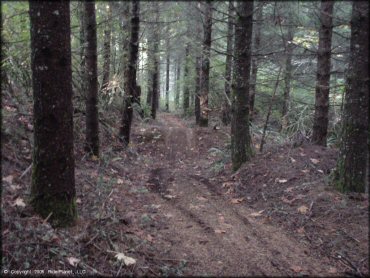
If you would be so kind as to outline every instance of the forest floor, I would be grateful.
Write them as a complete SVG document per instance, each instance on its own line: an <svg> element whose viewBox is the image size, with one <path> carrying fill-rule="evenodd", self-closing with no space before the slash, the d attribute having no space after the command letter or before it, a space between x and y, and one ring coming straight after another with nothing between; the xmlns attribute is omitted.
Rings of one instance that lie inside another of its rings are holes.
<svg viewBox="0 0 370 278"><path fill-rule="evenodd" d="M134 122L132 142L126 151L120 149L118 141L108 127L103 127L101 158L88 158L83 151L82 144L76 144L76 186L79 218L75 226L67 229L53 229L45 220L33 214L27 202L30 182L31 141L32 128L26 118L12 119L25 127L24 131L16 133L20 139L16 141L13 136L3 136L2 157L2 270L70 270L110 276L130 274L160 276L172 275L253 276L259 275L278 276L318 275L323 276L365 276L369 275L368 196L364 194L340 194L328 186L328 174L335 166L336 150L306 144L295 148L288 144L267 146L263 153L257 155L234 174L231 170L227 150L229 139L227 126L218 129L194 127L190 122L168 113L160 113L157 120L145 122ZM4 122L5 134L14 134L15 128L10 117ZM77 134L75 141L83 142L83 134ZM82 128L77 120L76 129Z"/></svg>

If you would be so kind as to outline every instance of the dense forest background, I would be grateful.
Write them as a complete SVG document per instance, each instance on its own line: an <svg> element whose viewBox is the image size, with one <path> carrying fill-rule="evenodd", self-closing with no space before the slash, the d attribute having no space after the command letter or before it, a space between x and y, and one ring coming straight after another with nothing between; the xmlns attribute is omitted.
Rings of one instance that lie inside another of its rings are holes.
<svg viewBox="0 0 370 278"><path fill-rule="evenodd" d="M369 44L369 3L365 1L91 1L82 2L3 1L1 5L2 187L3 248L2 273L9 270L60 269L103 275L301 275L368 275L368 210L370 129L368 52Z"/></svg>

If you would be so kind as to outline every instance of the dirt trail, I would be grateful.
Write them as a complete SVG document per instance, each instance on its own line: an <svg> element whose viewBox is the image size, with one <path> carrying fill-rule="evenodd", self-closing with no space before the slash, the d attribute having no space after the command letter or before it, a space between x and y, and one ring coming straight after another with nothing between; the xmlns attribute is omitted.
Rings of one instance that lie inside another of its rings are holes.
<svg viewBox="0 0 370 278"><path fill-rule="evenodd" d="M173 115L160 113L158 130L164 135L164 141L159 151L162 155L161 159L153 160L148 169L143 170L150 173L146 185L155 196L153 202L158 208L166 223L157 233L157 237L168 244L167 253L161 255L174 260L185 260L189 262L188 269L188 274L195 275L230 275L234 276L257 275L292 275L303 274L328 275L329 267L324 261L318 260L311 256L309 250L283 231L266 223L252 215L259 212L249 210L246 206L232 204L224 196L217 193L215 187L220 185L209 177L207 167L209 160L206 155L199 152L198 140L195 130L186 126L180 119Z"/></svg>

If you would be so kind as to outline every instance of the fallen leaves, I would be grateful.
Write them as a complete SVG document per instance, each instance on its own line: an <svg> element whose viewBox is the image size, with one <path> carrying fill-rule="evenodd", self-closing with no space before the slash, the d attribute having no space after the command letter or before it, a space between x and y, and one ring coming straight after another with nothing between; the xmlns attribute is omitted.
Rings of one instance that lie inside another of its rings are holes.
<svg viewBox="0 0 370 278"><path fill-rule="evenodd" d="M297 211L302 214L307 214L307 213L309 209L307 206L303 205L299 207L298 206Z"/></svg>
<svg viewBox="0 0 370 278"><path fill-rule="evenodd" d="M279 183L285 183L289 180L285 179L278 179L278 178L274 181L277 181Z"/></svg>
<svg viewBox="0 0 370 278"><path fill-rule="evenodd" d="M290 200L283 196L282 198L281 196L281 199L283 202L291 205L295 200L294 198Z"/></svg>
<svg viewBox="0 0 370 278"><path fill-rule="evenodd" d="M99 159L99 157L95 155L92 155L91 158L92 161L98 161Z"/></svg>
<svg viewBox="0 0 370 278"><path fill-rule="evenodd" d="M303 270L302 267L295 265L293 266L291 266L291 268L294 272L298 273L302 271Z"/></svg>
<svg viewBox="0 0 370 278"><path fill-rule="evenodd" d="M23 199L18 197L15 201L14 200L13 206L23 207L27 206L26 205Z"/></svg>
<svg viewBox="0 0 370 278"><path fill-rule="evenodd" d="M68 263L74 267L76 267L80 261L81 260L74 257L68 257L67 259Z"/></svg>
<svg viewBox="0 0 370 278"><path fill-rule="evenodd" d="M123 261L123 263L127 266L131 265L136 264L136 259L133 258L125 255L124 253L117 253L115 256L117 260L122 261Z"/></svg>
<svg viewBox="0 0 370 278"><path fill-rule="evenodd" d="M14 178L14 176L10 175L4 178L2 178L2 181L4 181L8 183L8 184L12 184L12 182Z"/></svg>
<svg viewBox="0 0 370 278"><path fill-rule="evenodd" d="M229 182L224 182L222 185L223 188L227 188L233 186L234 184L234 182L227 181Z"/></svg>
<svg viewBox="0 0 370 278"><path fill-rule="evenodd" d="M285 189L284 192L291 193L293 191L294 187L289 187Z"/></svg>
<svg viewBox="0 0 370 278"><path fill-rule="evenodd" d="M233 198L232 200L231 198L231 203L234 204L239 204L245 199L243 198Z"/></svg>
<svg viewBox="0 0 370 278"><path fill-rule="evenodd" d="M164 195L163 198L170 200L176 198L176 196L174 195L166 194L168 195Z"/></svg>
<svg viewBox="0 0 370 278"><path fill-rule="evenodd" d="M117 184L123 184L124 183L122 179L118 178L117 180Z"/></svg>
<svg viewBox="0 0 370 278"><path fill-rule="evenodd" d="M262 216L262 212L263 214L264 210L259 210L261 211L251 213L250 216L254 217L258 217Z"/></svg>
<svg viewBox="0 0 370 278"><path fill-rule="evenodd" d="M314 164L316 165L317 164L321 161L320 160L312 158L310 158L310 161Z"/></svg>
<svg viewBox="0 0 370 278"><path fill-rule="evenodd" d="M284 196L281 197L281 199L283 202L288 204L291 205L297 200L299 200L303 198L305 196L301 194L298 194L298 195L294 197L291 199L289 199Z"/></svg>
<svg viewBox="0 0 370 278"><path fill-rule="evenodd" d="M223 234L227 232L224 230L218 229L216 229L214 230L216 234Z"/></svg>

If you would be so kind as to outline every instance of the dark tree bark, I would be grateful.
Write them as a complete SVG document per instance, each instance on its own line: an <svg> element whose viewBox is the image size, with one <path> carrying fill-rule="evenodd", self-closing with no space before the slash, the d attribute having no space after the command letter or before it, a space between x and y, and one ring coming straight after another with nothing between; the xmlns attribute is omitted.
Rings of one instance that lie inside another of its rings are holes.
<svg viewBox="0 0 370 278"><path fill-rule="evenodd" d="M167 49L166 66L166 111L169 112L169 93L170 75L170 59L169 46L169 42L167 39Z"/></svg>
<svg viewBox="0 0 370 278"><path fill-rule="evenodd" d="M255 54L253 57L251 61L251 65L252 69L251 68L250 89L250 99L249 103L250 107L250 120L252 121L254 117L255 112L254 108L256 91L257 76L258 70L258 57L255 55L260 53L259 52L259 51L261 39L261 28L263 17L263 2L259 2L259 7L256 14L256 23L254 26L255 30L254 39L254 48Z"/></svg>
<svg viewBox="0 0 370 278"><path fill-rule="evenodd" d="M362 192L368 191L369 182L367 173L369 170L369 149L368 145L369 135L369 60L369 1L353 1L353 5L351 25L350 60L347 81L347 86L345 98L342 132L342 137L340 149L340 154L334 174L334 182L339 191Z"/></svg>
<svg viewBox="0 0 370 278"><path fill-rule="evenodd" d="M200 109L201 110L199 124L200 126L207 127L208 125L208 116L209 110L208 105L209 83L210 61L211 36L212 32L212 4L210 0L205 1L204 24L204 33L203 46L202 69L202 74L201 72L202 79L201 84Z"/></svg>
<svg viewBox="0 0 370 278"><path fill-rule="evenodd" d="M159 82L160 79L159 74L159 46L160 40L159 29L158 24L155 24L154 28L152 31L153 34L150 36L151 42L149 42L150 48L151 63L150 67L152 67L150 71L151 75L150 76L151 87L149 91L151 95L151 116L154 120L156 118L156 114L159 103L159 97L160 93ZM157 22L159 21L159 6L158 2L154 2L154 21Z"/></svg>
<svg viewBox="0 0 370 278"><path fill-rule="evenodd" d="M128 61L128 65L126 69L125 78L125 94L123 102L122 117L120 132L120 138L123 144L126 146L130 143L130 135L133 113L133 103L139 103L138 98L140 97L138 87L136 83L137 66L139 43L139 36L140 20L139 16L140 8L139 1L132 1L132 8L130 40L129 48Z"/></svg>
<svg viewBox="0 0 370 278"><path fill-rule="evenodd" d="M234 69L233 84L232 107L231 136L231 153L233 169L236 170L245 162L249 160L253 153L251 145L251 139L249 127L249 85L251 58L252 27L253 9L253 1L238 2L235 30L234 59Z"/></svg>
<svg viewBox="0 0 370 278"><path fill-rule="evenodd" d="M196 70L195 81L195 112L196 124L199 124L200 116L200 102L201 80L201 57L196 57L196 62L195 66L196 66L195 72Z"/></svg>
<svg viewBox="0 0 370 278"><path fill-rule="evenodd" d="M278 72L277 79L275 83L274 89L270 102L268 109L267 116L266 114L266 119L264 124L263 129L260 146L259 151L262 152L263 152L263 148L265 141L265 139L267 128L271 114L272 110L272 106L273 106L276 94L278 87L280 81L281 67L280 67Z"/></svg>
<svg viewBox="0 0 370 278"><path fill-rule="evenodd" d="M149 64L148 68L147 83L147 89L146 102L147 106L150 106L151 108L152 96L152 85L153 87L152 80L152 70L149 68L151 67ZM148 61L152 61L152 59L150 59L150 56L148 52Z"/></svg>
<svg viewBox="0 0 370 278"><path fill-rule="evenodd" d="M110 54L110 69L109 67L110 76L114 76L116 75L119 63L119 61L117 58L117 50L115 46L116 45L116 41L120 34L117 32L115 24L114 25L112 20L111 29L111 38L110 49L111 47ZM109 2L110 8L112 10L118 10L119 8L119 3L115 2ZM115 16L110 16L113 17Z"/></svg>
<svg viewBox="0 0 370 278"><path fill-rule="evenodd" d="M184 75L184 80L183 99L183 108L185 115L188 111L189 107L189 99L190 95L189 86L189 60L190 43L188 43L185 49L185 56Z"/></svg>
<svg viewBox="0 0 370 278"><path fill-rule="evenodd" d="M75 189L74 164L73 132L72 79L71 61L70 20L69 2L54 2L30 1L31 47L32 52L31 56L32 78L34 101L34 136L33 165L31 195L31 202L34 210L44 218L50 216L49 221L55 226L67 226L73 224L77 216L75 198L76 194Z"/></svg>
<svg viewBox="0 0 370 278"><path fill-rule="evenodd" d="M230 110L231 83L232 63L233 42L234 36L234 26L233 17L234 19L233 10L233 1L229 1L228 14L228 21L227 44L227 51L225 71L225 98L223 102L222 111L222 120L223 124L227 125L229 124L231 119Z"/></svg>
<svg viewBox="0 0 370 278"><path fill-rule="evenodd" d="M156 119L156 114L159 103L159 63L157 55L154 56L156 56L154 59L154 71L152 75L152 92L151 111L151 117L154 119ZM158 46L156 43L155 52L158 52Z"/></svg>
<svg viewBox="0 0 370 278"><path fill-rule="evenodd" d="M322 0L321 5L321 11L320 18L321 24L319 32L319 41L317 67L317 75L315 99L315 109L312 140L314 144L326 146L327 132L329 118L328 120L329 102L330 79L331 55L332 27L332 18L334 1L330 1Z"/></svg>
<svg viewBox="0 0 370 278"><path fill-rule="evenodd" d="M86 11L83 2L79 2L79 16L80 32L79 37L80 35L80 76L81 78L80 83L81 93L82 93L85 98L86 96L87 81L86 70L86 35L85 37L86 29L86 25L85 21L86 17Z"/></svg>
<svg viewBox="0 0 370 278"><path fill-rule="evenodd" d="M107 8L107 21L108 19L107 25L104 31L103 55L103 74L102 81L101 92L103 96L108 94L107 90L109 81L110 74L111 54L111 41L112 25L113 27L112 20L112 12L111 7L108 3Z"/></svg>
<svg viewBox="0 0 370 278"><path fill-rule="evenodd" d="M288 31L287 36L285 40L285 51L286 57L285 61L284 82L283 104L282 109L282 130L286 129L289 123L288 117L288 113L290 108L290 98L291 82L293 70L292 61L294 46L292 42L294 38L294 29L292 24L290 23L288 27Z"/></svg>
<svg viewBox="0 0 370 278"><path fill-rule="evenodd" d="M131 27L130 26L130 2L128 1L122 1L124 2L120 2L119 1L122 18L121 19L121 30L120 34L121 38L120 37L121 47L121 56L120 71L122 76L124 76L126 69L128 65L128 58L130 39L130 33L129 31Z"/></svg>
<svg viewBox="0 0 370 278"><path fill-rule="evenodd" d="M86 28L86 40L87 44L86 53L86 76L88 77L87 84L86 111L86 139L85 150L91 154L98 156L99 154L99 131L98 108L98 91L97 68L97 37L96 28L95 5L95 1L85 1L86 18L85 20Z"/></svg>
<svg viewBox="0 0 370 278"><path fill-rule="evenodd" d="M176 85L175 100L175 104L176 108L179 108L180 100L179 102L180 96L180 86L181 68L181 62L179 58L177 62L176 80Z"/></svg>

